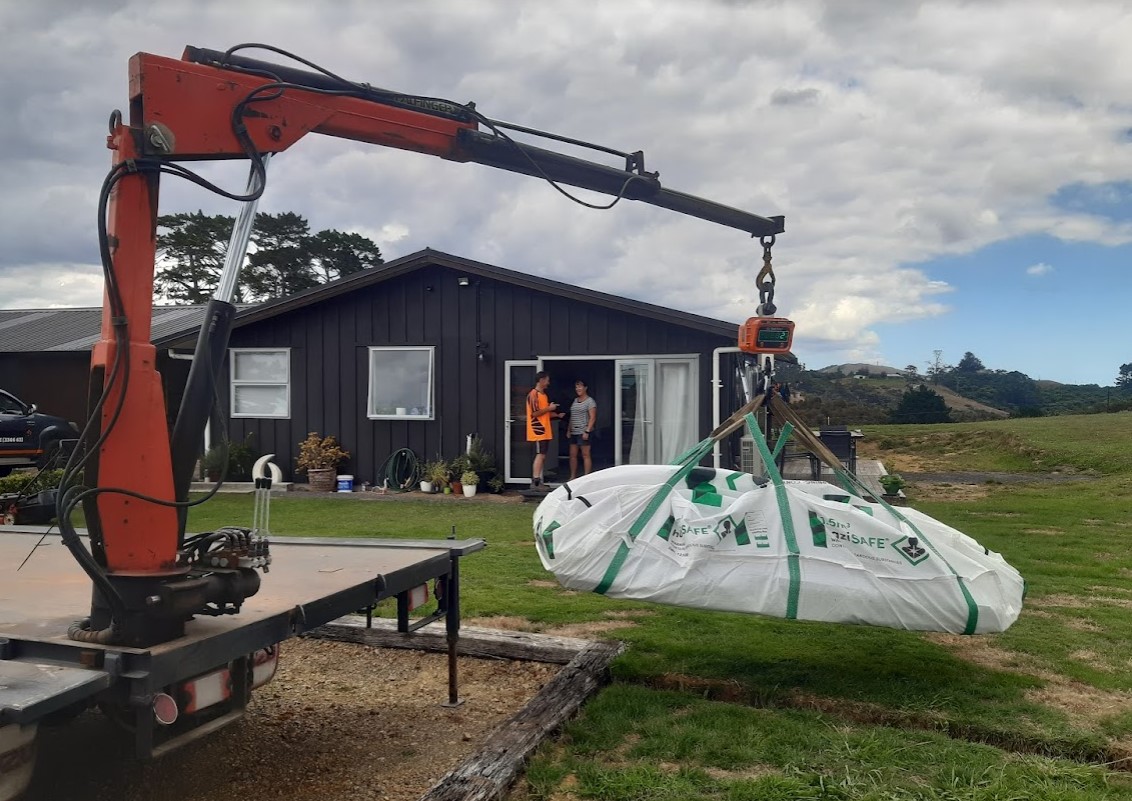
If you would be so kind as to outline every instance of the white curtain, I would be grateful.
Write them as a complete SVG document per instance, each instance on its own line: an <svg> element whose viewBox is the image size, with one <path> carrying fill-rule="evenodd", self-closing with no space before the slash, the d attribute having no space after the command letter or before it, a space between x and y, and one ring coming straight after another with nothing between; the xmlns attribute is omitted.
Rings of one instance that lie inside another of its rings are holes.
<svg viewBox="0 0 1132 801"><path fill-rule="evenodd" d="M650 384L652 363L648 364L631 364L622 366L622 387L625 388L624 374L633 374L634 398L633 432L629 452L628 464L647 464L651 462L650 433L654 418L650 407L650 401L652 396Z"/></svg>
<svg viewBox="0 0 1132 801"><path fill-rule="evenodd" d="M658 367L658 446L657 463L666 464L697 442L695 411L697 406L691 379L692 365L687 362L659 362Z"/></svg>

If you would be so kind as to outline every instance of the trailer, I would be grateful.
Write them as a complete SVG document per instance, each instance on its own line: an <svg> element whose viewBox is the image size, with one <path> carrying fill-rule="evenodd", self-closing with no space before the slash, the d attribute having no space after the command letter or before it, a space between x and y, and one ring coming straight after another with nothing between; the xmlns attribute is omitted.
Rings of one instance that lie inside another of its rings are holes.
<svg viewBox="0 0 1132 801"><path fill-rule="evenodd" d="M396 598L399 631L407 633L436 620L445 620L448 645L448 704L459 704L456 652L460 626L460 558L485 548L483 539L454 540L336 539L313 537L275 537L271 544L275 559L268 583L245 603L239 615L199 616L188 622L183 637L141 648L78 642L67 636L68 627L90 607L91 583L57 535L42 527L0 527L0 800L15 797L31 778L38 727L62 722L95 705L132 730L138 758L154 758L240 719L253 689L271 680L278 664L281 642L353 612L365 612L369 621L376 604ZM437 610L417 620L410 617L416 602L431 594L437 597Z"/></svg>

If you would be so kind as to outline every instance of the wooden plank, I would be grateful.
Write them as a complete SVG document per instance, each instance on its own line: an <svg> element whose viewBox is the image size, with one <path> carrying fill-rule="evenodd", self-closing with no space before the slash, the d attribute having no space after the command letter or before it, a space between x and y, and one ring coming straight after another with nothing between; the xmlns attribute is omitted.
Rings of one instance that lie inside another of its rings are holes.
<svg viewBox="0 0 1132 801"><path fill-rule="evenodd" d="M503 797L529 757L544 738L557 729L578 711L584 702L608 681L608 665L625 647L620 643L593 643L580 653L534 696L527 705L506 721L490 735L484 748L446 775L421 797L420 801L494 801Z"/></svg>
<svg viewBox="0 0 1132 801"><path fill-rule="evenodd" d="M591 643L587 640L524 632L463 626L460 631L458 653L469 657L526 660L566 665ZM395 621L387 619L374 619L372 628L366 628L364 618L345 617L316 629L306 636L362 644L367 646L412 649L445 653L447 649L446 634L442 623L431 624L411 634L397 633Z"/></svg>

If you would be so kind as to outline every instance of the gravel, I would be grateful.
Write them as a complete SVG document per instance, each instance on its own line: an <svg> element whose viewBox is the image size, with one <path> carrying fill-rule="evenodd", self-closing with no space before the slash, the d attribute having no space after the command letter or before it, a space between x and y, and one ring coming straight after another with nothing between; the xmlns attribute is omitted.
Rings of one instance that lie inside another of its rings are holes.
<svg viewBox="0 0 1132 801"><path fill-rule="evenodd" d="M103 801L328 801L340 798L412 801L481 745L492 731L522 706L560 669L554 664L459 658L461 706L453 709L440 706L447 698L447 656L302 638L284 643L279 673L274 681L257 691L243 720L158 760L144 763L132 758L132 740L103 715L91 710L67 725L42 731L36 774L26 799Z"/></svg>

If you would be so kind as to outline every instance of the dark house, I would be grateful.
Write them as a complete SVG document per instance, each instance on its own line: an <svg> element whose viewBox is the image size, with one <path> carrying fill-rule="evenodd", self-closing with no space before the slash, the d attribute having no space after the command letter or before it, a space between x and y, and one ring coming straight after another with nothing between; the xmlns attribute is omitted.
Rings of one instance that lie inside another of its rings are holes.
<svg viewBox="0 0 1132 801"><path fill-rule="evenodd" d="M299 442L309 430L337 436L353 457L341 470L372 482L387 458L400 448L411 448L422 461L463 452L468 435L479 434L508 482L529 482L532 452L525 440L524 400L540 368L551 373L551 398L564 405L572 400L574 378L585 378L598 405L598 435L593 443L595 465L664 462L703 437L713 424L713 351L735 346L737 325L592 291L427 249L289 298L248 308L238 315L224 372L229 382L220 393L227 406L230 439L239 440L252 432L256 449L273 453L289 478ZM191 348L196 333L188 330L154 340L160 348ZM719 402L725 417L736 406L730 394Z"/></svg>
<svg viewBox="0 0 1132 801"><path fill-rule="evenodd" d="M529 482L533 452L525 440L524 402L538 369L550 372L550 397L564 406L573 399L575 378L585 379L598 405L597 436L593 444L595 469L615 464L665 462L698 440L737 406L731 381L737 325L584 289L427 249L285 299L242 309L236 319L220 389L230 440L239 441L251 434L254 449L271 454L291 481L299 442L311 431L334 435L353 456L339 471L372 483L388 457L401 448L411 448L421 461L461 454L470 435L479 434L508 483ZM165 376L170 414L175 414L199 323L199 310L182 307L184 326L155 325L154 340ZM68 404L86 402L85 361L81 386L69 390ZM556 434L560 477L566 474L564 430ZM732 467L739 458L724 448L722 465ZM95 313L84 350L98 337ZM4 331L0 327L0 359L7 358ZM556 468L553 449L547 470Z"/></svg>

